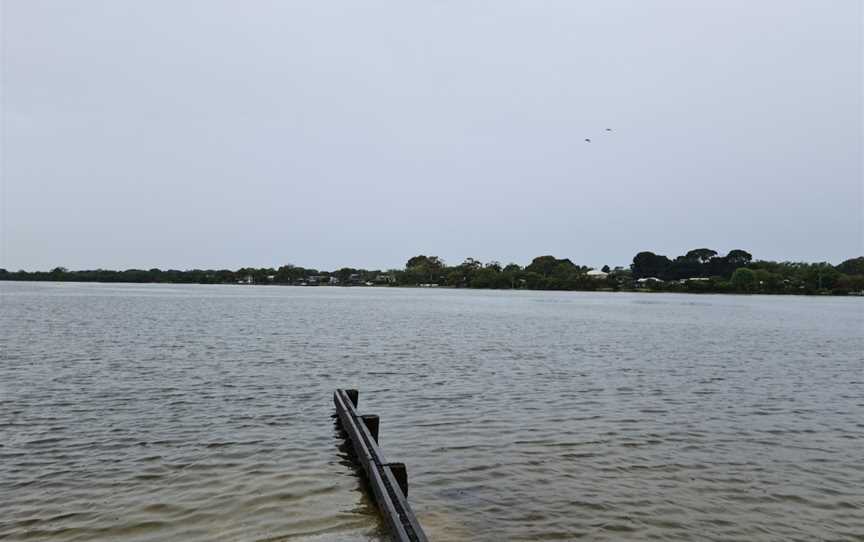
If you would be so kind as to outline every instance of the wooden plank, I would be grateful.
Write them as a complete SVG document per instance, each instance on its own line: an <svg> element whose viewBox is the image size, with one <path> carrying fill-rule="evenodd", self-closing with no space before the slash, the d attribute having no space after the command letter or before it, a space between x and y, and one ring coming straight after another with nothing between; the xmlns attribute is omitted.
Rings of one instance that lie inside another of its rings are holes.
<svg viewBox="0 0 864 542"><path fill-rule="evenodd" d="M334 394L334 401L341 426L351 442L357 459L365 474L373 493L376 502L396 542L427 542L428 540L407 500L407 476L405 465L401 463L388 463L377 444L379 421L377 416L365 418L357 414L356 408L359 396L357 390L346 390L338 389ZM370 428L374 426L374 435Z"/></svg>

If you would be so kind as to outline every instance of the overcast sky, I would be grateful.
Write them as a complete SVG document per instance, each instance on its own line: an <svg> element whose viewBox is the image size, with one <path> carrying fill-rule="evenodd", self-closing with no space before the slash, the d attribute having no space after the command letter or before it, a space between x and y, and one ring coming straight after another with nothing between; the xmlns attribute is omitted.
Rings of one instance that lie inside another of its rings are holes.
<svg viewBox="0 0 864 542"><path fill-rule="evenodd" d="M537 255L552 254L586 266L627 265L641 249L675 256L692 248L747 249L758 258L838 262L864 253L862 173L862 3L858 0L726 0L464 1L385 2L2 0L2 205L0 267L11 269L162 267L171 268L301 265L311 267L401 267L410 256L424 252L457 264L467 257L525 264Z"/></svg>

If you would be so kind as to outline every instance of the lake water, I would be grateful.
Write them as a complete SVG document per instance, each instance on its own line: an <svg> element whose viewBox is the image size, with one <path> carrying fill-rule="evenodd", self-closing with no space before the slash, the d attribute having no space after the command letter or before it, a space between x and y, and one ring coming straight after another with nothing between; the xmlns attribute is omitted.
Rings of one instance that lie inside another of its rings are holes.
<svg viewBox="0 0 864 542"><path fill-rule="evenodd" d="M332 392L339 386L360 389L359 412L381 415L381 444L389 459L407 463L412 505L431 540L864 540L864 299L348 288L0 283L0 539L54 541L182 541L381 540L387 536L348 459L333 420Z"/></svg>

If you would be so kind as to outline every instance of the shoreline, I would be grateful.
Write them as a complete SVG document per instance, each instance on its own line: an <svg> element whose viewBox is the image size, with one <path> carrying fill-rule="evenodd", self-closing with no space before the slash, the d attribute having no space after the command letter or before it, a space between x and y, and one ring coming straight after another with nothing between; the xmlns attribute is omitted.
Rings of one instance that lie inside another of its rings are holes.
<svg viewBox="0 0 864 542"><path fill-rule="evenodd" d="M839 264L756 260L745 250L735 249L722 256L710 249L695 249L673 259L646 251L637 254L629 266L603 266L599 269L577 264L568 258L559 258L549 255L535 257L527 266L511 263L504 265L495 260L484 263L471 257L456 265L449 265L437 256L418 255L408 259L403 268L374 269L343 267L331 270L310 268L288 264L278 267L241 267L237 269L146 269L130 268L123 270L54 268L49 271L11 271L0 267L0 280L78 282L268 285L325 286L372 286L554 291L618 291L802 295L864 295L864 256L850 258Z"/></svg>

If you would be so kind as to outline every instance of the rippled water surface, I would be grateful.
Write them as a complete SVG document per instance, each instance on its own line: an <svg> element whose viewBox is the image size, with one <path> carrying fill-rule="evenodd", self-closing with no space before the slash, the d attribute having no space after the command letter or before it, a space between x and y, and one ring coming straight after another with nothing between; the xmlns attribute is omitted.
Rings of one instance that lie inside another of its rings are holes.
<svg viewBox="0 0 864 542"><path fill-rule="evenodd" d="M346 455L333 421L332 392L337 386L360 389L360 412L381 415L381 443L389 458L408 463L411 503L432 540L864 540L864 303L863 299L337 288L0 283L0 540L143 541L381 540L387 536Z"/></svg>

